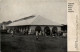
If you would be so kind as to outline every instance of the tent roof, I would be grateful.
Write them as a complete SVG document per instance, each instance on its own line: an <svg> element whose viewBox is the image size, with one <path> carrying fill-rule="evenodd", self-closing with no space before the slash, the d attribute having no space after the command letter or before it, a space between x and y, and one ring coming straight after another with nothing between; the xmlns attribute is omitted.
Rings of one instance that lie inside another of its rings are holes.
<svg viewBox="0 0 80 52"><path fill-rule="evenodd" d="M62 25L55 22L51 21L41 16L35 16L35 17L28 19L15 22L12 23L7 26L15 26L28 25Z"/></svg>

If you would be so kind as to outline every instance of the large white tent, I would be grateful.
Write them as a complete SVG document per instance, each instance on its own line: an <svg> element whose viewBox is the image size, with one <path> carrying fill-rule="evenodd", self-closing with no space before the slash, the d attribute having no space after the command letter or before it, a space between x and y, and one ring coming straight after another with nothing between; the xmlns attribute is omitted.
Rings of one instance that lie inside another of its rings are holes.
<svg viewBox="0 0 80 52"><path fill-rule="evenodd" d="M37 16L33 16L33 17L29 19L25 19L20 21L14 22L6 26L16 26L29 25L61 25L61 24L51 21L50 20L43 17L39 15ZM53 18L53 20L54 20L54 19Z"/></svg>

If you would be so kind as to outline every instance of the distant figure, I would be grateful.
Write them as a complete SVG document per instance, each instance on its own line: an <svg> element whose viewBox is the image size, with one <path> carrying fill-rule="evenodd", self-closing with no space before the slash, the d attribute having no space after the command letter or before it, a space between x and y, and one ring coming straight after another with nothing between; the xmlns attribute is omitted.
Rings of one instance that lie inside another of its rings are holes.
<svg viewBox="0 0 80 52"><path fill-rule="evenodd" d="M9 30L8 28L7 33L10 33L10 29Z"/></svg>
<svg viewBox="0 0 80 52"><path fill-rule="evenodd" d="M35 28L36 34L36 39L38 40L40 34L41 28L42 27L38 26Z"/></svg>
<svg viewBox="0 0 80 52"><path fill-rule="evenodd" d="M31 34L31 29L29 29L29 34Z"/></svg>
<svg viewBox="0 0 80 52"><path fill-rule="evenodd" d="M53 36L55 37L56 36L56 32L54 30L53 32Z"/></svg>
<svg viewBox="0 0 80 52"><path fill-rule="evenodd" d="M12 38L13 36L13 30L11 30Z"/></svg>
<svg viewBox="0 0 80 52"><path fill-rule="evenodd" d="M37 30L36 32L36 40L38 40L39 36L39 34Z"/></svg>

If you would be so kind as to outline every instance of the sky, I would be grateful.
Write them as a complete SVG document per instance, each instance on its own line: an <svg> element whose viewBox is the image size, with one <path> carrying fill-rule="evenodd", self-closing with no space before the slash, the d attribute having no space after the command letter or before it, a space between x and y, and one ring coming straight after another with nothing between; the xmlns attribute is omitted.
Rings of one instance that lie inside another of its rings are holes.
<svg viewBox="0 0 80 52"><path fill-rule="evenodd" d="M39 15L48 19L54 22L54 21L61 24L67 24L67 5L66 0L0 0L0 22L11 20L12 21L22 18L27 17L31 15Z"/></svg>

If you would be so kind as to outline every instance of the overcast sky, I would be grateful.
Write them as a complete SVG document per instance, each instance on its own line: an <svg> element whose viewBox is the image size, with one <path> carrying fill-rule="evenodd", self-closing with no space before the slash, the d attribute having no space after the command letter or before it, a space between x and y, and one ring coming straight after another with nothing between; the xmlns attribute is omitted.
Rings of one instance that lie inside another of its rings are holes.
<svg viewBox="0 0 80 52"><path fill-rule="evenodd" d="M66 24L67 22L67 18L66 14L67 16L66 11L67 5L66 4L66 0L0 0L0 22L11 20L13 20L11 21L15 20L26 17L32 15L40 15L48 19L62 24Z"/></svg>

